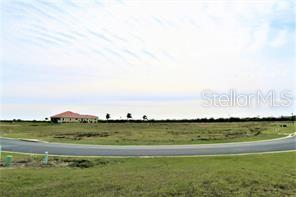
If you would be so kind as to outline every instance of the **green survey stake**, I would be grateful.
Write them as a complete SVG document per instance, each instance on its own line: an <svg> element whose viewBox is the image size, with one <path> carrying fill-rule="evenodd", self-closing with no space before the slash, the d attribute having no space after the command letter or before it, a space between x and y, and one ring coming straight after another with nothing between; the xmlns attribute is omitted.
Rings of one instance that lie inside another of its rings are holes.
<svg viewBox="0 0 296 197"><path fill-rule="evenodd" d="M48 152L46 151L44 156L43 163L43 164L47 165L48 163Z"/></svg>

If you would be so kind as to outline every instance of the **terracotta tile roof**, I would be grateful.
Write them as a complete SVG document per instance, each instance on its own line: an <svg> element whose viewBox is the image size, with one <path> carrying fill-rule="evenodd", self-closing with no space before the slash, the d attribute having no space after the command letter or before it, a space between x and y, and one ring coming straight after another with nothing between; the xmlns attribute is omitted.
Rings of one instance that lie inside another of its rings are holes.
<svg viewBox="0 0 296 197"><path fill-rule="evenodd" d="M67 111L65 112L51 116L51 118L98 118L97 116L89 115L83 115L69 111Z"/></svg>

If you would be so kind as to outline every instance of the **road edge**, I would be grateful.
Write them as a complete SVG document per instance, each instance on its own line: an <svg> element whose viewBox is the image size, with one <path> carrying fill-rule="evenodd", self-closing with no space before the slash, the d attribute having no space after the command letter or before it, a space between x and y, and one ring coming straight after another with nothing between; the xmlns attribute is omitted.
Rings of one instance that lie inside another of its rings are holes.
<svg viewBox="0 0 296 197"><path fill-rule="evenodd" d="M50 154L49 152L49 156L54 157L65 157L84 158L173 158L178 157L176 158L199 157L217 157L236 156L245 156L252 155L271 154L275 154L292 152L296 152L296 150L287 150L283 151L270 151L264 152L246 153L227 154L209 155L178 155L170 156L172 155L166 156L86 156L68 155L58 155ZM33 153L29 153L10 151L2 151L2 153L7 153L27 155L37 155L42 156L45 154Z"/></svg>

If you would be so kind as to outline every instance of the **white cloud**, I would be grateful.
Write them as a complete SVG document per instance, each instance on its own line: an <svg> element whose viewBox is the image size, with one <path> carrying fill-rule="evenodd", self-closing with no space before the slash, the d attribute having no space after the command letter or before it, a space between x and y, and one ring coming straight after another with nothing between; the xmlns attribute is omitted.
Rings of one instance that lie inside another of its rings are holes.
<svg viewBox="0 0 296 197"><path fill-rule="evenodd" d="M286 30L281 30L276 36L270 43L270 47L271 46L276 48L277 47L283 46L287 41L288 37L288 31Z"/></svg>
<svg viewBox="0 0 296 197"><path fill-rule="evenodd" d="M263 23L253 31L253 36L252 34L253 39L251 41L250 39L250 44L248 48L249 51L252 52L257 52L265 47L268 39L269 31L270 33L270 28L268 23Z"/></svg>
<svg viewBox="0 0 296 197"><path fill-rule="evenodd" d="M293 7L293 1L290 1L280 0L276 2L275 5L276 8L275 9L279 11L287 11L292 5Z"/></svg>

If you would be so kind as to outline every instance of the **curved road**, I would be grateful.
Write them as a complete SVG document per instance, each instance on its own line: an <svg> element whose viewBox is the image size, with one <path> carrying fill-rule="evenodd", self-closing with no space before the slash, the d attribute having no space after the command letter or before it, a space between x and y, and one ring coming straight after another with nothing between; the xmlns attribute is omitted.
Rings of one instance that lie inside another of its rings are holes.
<svg viewBox="0 0 296 197"><path fill-rule="evenodd" d="M296 150L296 136L290 136L288 137L271 140L249 142L216 144L194 145L151 145L139 146L133 145L129 146L109 145L84 145L72 144L54 143L36 142L24 141L16 139L0 138L0 142L3 151L9 151L27 153L36 153L43 154L46 150L52 155L86 156L171 156L194 155L217 155L232 154L253 153L272 152L281 151Z"/></svg>

